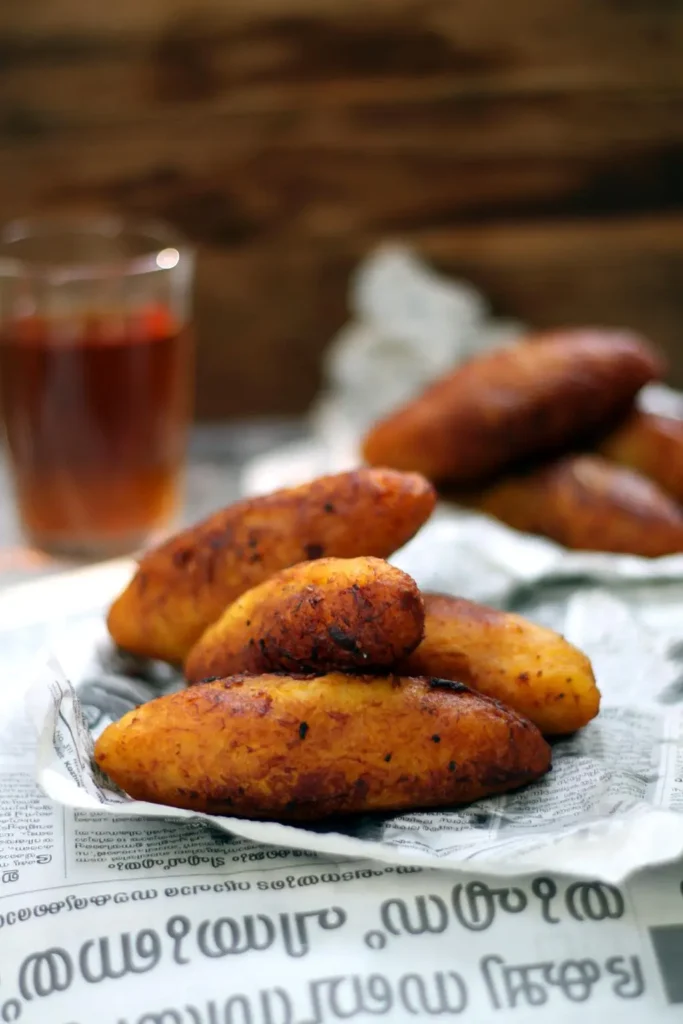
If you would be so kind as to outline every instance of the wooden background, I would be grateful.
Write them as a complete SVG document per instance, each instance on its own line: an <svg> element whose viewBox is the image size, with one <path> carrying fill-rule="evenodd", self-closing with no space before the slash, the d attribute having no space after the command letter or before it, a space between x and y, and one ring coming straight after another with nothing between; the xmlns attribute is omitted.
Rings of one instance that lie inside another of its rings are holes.
<svg viewBox="0 0 683 1024"><path fill-rule="evenodd" d="M489 293L498 310L543 325L589 321L632 325L650 333L671 354L674 382L683 385L683 8L679 0L283 0L2 0L0 7L0 218L48 208L104 208L168 218L201 245L197 306L200 341L198 408L203 417L303 410L316 391L320 351L344 318L349 270L374 242L391 236L412 242L440 266L466 276Z"/></svg>

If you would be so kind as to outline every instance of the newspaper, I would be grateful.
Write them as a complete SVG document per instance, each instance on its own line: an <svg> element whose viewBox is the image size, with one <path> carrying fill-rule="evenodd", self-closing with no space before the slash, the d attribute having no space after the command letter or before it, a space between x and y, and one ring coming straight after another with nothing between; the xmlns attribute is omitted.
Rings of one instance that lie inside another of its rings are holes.
<svg viewBox="0 0 683 1024"><path fill-rule="evenodd" d="M0 593L0 816L0 1021L118 1024L324 1024L339 1021L489 1020L602 1021L680 1020L683 1003L683 863L641 872L618 885L614 879L639 862L663 860L659 827L670 812L652 812L649 795L671 807L683 773L672 765L681 750L670 723L678 721L675 628L680 582L634 581L616 595L587 578L584 586L549 575L516 605L590 643L607 698L604 718L592 742L560 756L567 798L545 806L558 825L603 790L603 818L594 841L574 835L575 875L557 873L571 867L560 843L542 844L547 867L537 871L540 791L528 811L527 843L536 844L536 853L499 846L520 808L495 803L457 832L452 811L440 819L445 831L432 831L426 815L398 824L361 822L337 854L324 844L339 842L334 834L308 832L295 843L269 835L263 843L165 810L99 803L103 785L88 762L89 731L172 683L157 667L118 663L103 642L103 610L131 571L121 563ZM489 863L439 857L445 834L470 830L499 845L496 859L519 860L518 874L493 874ZM52 650L81 696L80 708L55 665L31 691L29 685L46 647ZM616 871L589 872L592 844L622 863ZM640 677L643 687L626 691L629 711L615 699L620 676L623 685ZM397 559L409 565L430 539L427 532ZM455 527L447 515L431 528L441 535ZM348 859L345 844L372 857ZM418 829L426 845L406 849ZM487 560L502 558L492 539ZM602 757L602 777L587 764ZM38 753L34 717L42 726ZM430 862L459 870L429 870Z"/></svg>
<svg viewBox="0 0 683 1024"><path fill-rule="evenodd" d="M568 555L552 544L511 531L482 516L464 516L444 509L394 560L425 589L470 596L523 610L531 603L534 617L559 630L593 657L603 701L600 716L576 735L553 742L553 769L544 779L519 791L444 810L350 817L310 826L263 822L171 809L128 799L92 765L93 736L131 707L183 684L167 667L123 657L110 646L103 628L82 651L89 656L76 679L78 694L54 657L44 666L30 696L31 713L39 734L38 779L45 794L69 807L111 814L209 822L213 828L247 840L337 856L369 857L386 863L461 870L473 866L505 876L526 870L577 873L619 883L633 871L683 856L683 654L675 604L683 600L683 557L655 561L595 555ZM641 614L641 585L651 589L656 575L666 595L659 619L660 598L648 601L648 616Z"/></svg>
<svg viewBox="0 0 683 1024"><path fill-rule="evenodd" d="M683 582L682 558L652 561L596 555L571 555L544 541L520 536L480 516L445 508L395 560L423 585L514 609L565 633L591 654L604 697L600 718L577 737L555 743L553 774L525 791L442 812L363 818L314 830L188 814L129 801L92 767L91 738L130 708L180 684L163 666L122 658L107 644L103 611L133 570L126 561L0 592L0 948L0 1020L64 1024L295 1024L445 1019L560 1022L680 1021L683 1004L683 641L679 629ZM356 319L331 349L327 378L331 387L314 412L315 438L250 465L242 484L251 493L356 463L359 425L379 412L370 403L395 401L447 366L483 347L507 342L520 327L489 320L485 302L468 287L439 280L404 251L388 249L369 260L355 282L352 307ZM680 401L676 395L652 392L656 403Z"/></svg>

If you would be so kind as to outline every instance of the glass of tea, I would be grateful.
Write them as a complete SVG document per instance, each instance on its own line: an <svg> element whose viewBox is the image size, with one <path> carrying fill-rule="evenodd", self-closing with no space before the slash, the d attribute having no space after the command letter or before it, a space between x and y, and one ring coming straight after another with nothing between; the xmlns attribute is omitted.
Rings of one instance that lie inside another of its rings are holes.
<svg viewBox="0 0 683 1024"><path fill-rule="evenodd" d="M133 551L169 528L179 504L193 389L193 346L189 325L194 255L166 226L135 226L114 219L45 218L10 224L0 234L0 405L21 523L32 544L53 554L85 558L107 557Z"/></svg>

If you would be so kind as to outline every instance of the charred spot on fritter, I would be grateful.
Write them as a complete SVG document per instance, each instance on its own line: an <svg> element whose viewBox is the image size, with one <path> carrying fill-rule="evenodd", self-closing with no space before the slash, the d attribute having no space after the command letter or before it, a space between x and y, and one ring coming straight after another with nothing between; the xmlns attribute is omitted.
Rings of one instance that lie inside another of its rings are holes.
<svg viewBox="0 0 683 1024"><path fill-rule="evenodd" d="M459 693L470 692L470 688L463 683L457 681L438 678L429 678L429 684L430 688L448 690L455 693Z"/></svg>
<svg viewBox="0 0 683 1024"><path fill-rule="evenodd" d="M352 654L363 654L355 638L333 624L327 630L329 638L341 649Z"/></svg>

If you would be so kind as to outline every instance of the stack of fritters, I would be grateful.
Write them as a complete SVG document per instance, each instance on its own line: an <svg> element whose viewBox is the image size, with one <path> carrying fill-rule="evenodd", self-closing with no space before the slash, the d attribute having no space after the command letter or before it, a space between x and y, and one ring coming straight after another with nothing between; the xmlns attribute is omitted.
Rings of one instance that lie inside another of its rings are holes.
<svg viewBox="0 0 683 1024"><path fill-rule="evenodd" d="M383 469L369 469L318 479L304 486L237 503L144 556L131 583L111 607L108 623L114 641L130 652L183 665L189 688L141 706L107 729L96 743L96 761L132 797L175 806L243 817L309 820L336 814L452 805L505 791L541 777L550 767L550 748L542 736L573 732L598 714L599 695L588 659L560 636L520 618L453 597L421 593L413 579L384 560L414 535L434 509L435 492L424 476Z"/></svg>
<svg viewBox="0 0 683 1024"><path fill-rule="evenodd" d="M363 441L367 463L420 472L437 484L443 496L493 515L516 529L544 535L569 548L657 557L683 551L683 422L639 411L634 404L641 387L662 377L663 363L646 340L624 332L586 329L558 331L530 337L514 345L476 358L435 383L422 394L374 426Z"/></svg>

